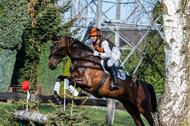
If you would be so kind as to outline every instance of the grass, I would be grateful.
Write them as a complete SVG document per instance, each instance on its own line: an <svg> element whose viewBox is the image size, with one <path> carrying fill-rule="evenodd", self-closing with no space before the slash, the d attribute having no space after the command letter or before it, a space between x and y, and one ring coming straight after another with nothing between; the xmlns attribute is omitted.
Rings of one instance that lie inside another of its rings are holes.
<svg viewBox="0 0 190 126"><path fill-rule="evenodd" d="M10 111L8 112L12 112L14 111L10 108L13 107L11 108L15 108L17 107L13 104L8 104L0 103L0 118L5 119L5 114L6 114L5 110ZM0 126L2 126L2 123L0 119Z"/></svg>
<svg viewBox="0 0 190 126"><path fill-rule="evenodd" d="M95 126L99 125L103 126L106 125L106 110L104 110L101 108L90 108L86 110L88 113L93 112L90 117L91 118L87 121L86 125L91 126ZM125 111L116 110L115 113L114 120L114 124L110 126L135 126L135 124L131 116ZM13 112L13 109L12 111L11 107L13 108L17 107L13 104L6 104L0 103L0 118L5 119L5 109L9 111L9 112ZM40 112L43 113L50 113L56 110L51 106L49 105L40 105L39 108ZM145 123L145 126L149 126L147 121L143 118L143 122ZM1 120L0 122L0 126L3 126Z"/></svg>

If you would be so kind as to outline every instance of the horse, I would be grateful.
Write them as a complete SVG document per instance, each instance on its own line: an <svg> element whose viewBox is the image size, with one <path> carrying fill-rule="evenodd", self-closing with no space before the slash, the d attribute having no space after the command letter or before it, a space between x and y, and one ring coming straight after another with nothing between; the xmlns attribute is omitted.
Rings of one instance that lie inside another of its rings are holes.
<svg viewBox="0 0 190 126"><path fill-rule="evenodd" d="M64 57L68 55L71 60L70 71L70 76L63 76L63 78L69 79L70 84L73 85L75 84L76 86L93 95L98 98L105 97L113 99L116 99L121 102L128 112L132 117L134 121L137 126L143 126L144 124L140 116L141 113L146 119L151 126L155 125L151 113L156 111L157 107L156 97L154 89L152 85L143 82L130 76L126 75L126 79L124 80L119 79L120 88L117 90L110 90L110 84L112 80L110 76L107 77L100 88L99 84L105 76L105 71L103 70L100 62L102 58L93 56L93 50L89 47L75 38L63 36L53 36L49 38L51 38L52 42L50 49L50 53L48 61L48 65L51 70L57 69L57 64L59 64Z"/></svg>

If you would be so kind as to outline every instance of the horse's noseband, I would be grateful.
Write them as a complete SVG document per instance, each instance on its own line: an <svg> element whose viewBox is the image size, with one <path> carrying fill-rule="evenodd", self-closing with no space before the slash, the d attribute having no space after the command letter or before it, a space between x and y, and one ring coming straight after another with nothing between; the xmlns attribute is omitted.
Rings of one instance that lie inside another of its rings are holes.
<svg viewBox="0 0 190 126"><path fill-rule="evenodd" d="M60 58L50 54L49 57L50 60L54 63L55 63L56 66L58 64L63 60L61 59ZM58 60L58 62L56 62L51 58L54 58Z"/></svg>

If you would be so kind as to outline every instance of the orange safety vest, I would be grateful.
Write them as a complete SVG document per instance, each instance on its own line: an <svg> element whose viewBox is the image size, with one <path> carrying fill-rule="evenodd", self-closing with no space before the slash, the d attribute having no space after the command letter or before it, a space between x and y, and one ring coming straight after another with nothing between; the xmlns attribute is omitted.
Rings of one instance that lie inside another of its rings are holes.
<svg viewBox="0 0 190 126"><path fill-rule="evenodd" d="M94 42L93 45L94 49L98 51L99 52L103 53L104 51L102 47L101 46L102 42L106 40L108 41L110 49L114 48L112 47L115 46L114 44L107 39L103 37L102 37L98 46L98 48L95 44Z"/></svg>
<svg viewBox="0 0 190 126"><path fill-rule="evenodd" d="M104 51L102 47L98 46L98 47L94 44L93 46L95 50L97 50L99 52L103 53Z"/></svg>

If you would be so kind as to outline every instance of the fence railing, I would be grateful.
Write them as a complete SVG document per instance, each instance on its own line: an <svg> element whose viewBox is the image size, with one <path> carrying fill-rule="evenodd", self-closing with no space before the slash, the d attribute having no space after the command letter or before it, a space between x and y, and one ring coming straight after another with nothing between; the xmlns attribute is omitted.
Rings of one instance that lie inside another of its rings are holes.
<svg viewBox="0 0 190 126"><path fill-rule="evenodd" d="M46 96L54 95L53 94L53 89L44 89L40 87L39 88L38 86L37 91L35 91L35 94L40 94ZM9 88L8 92L13 93L25 93L22 89L22 87L18 86L17 87L15 86L13 87L9 87ZM60 90L61 95L64 91L65 90Z"/></svg>
<svg viewBox="0 0 190 126"><path fill-rule="evenodd" d="M13 102L10 99L13 99L17 101L17 100L21 99L25 99L26 97L26 92L22 90L22 87L18 86L19 87L14 86L13 87L9 87L9 91L7 92L0 92L0 101L5 101L10 102L8 101ZM49 101L53 101L55 100L54 97L53 89L43 89L42 86L38 86L37 89L33 95L37 96L39 97L34 97L42 100L42 103L49 103ZM107 106L107 100L103 98L104 99L97 99L93 97L88 96L88 100L86 101L84 105L95 106L100 106L104 107ZM69 98L66 98L66 101L64 97L61 97L61 104L65 104L71 103L72 99L68 97ZM75 98L74 101L76 105L80 105L84 100L86 98L82 97L80 98ZM117 104L116 108L124 110L124 109L120 102L117 102ZM63 96L65 95L63 94L64 90L60 90L60 95ZM66 91L68 95L70 92L67 88Z"/></svg>
<svg viewBox="0 0 190 126"><path fill-rule="evenodd" d="M13 93L24 93L24 90L23 92L22 87L9 87L9 88L8 92Z"/></svg>

